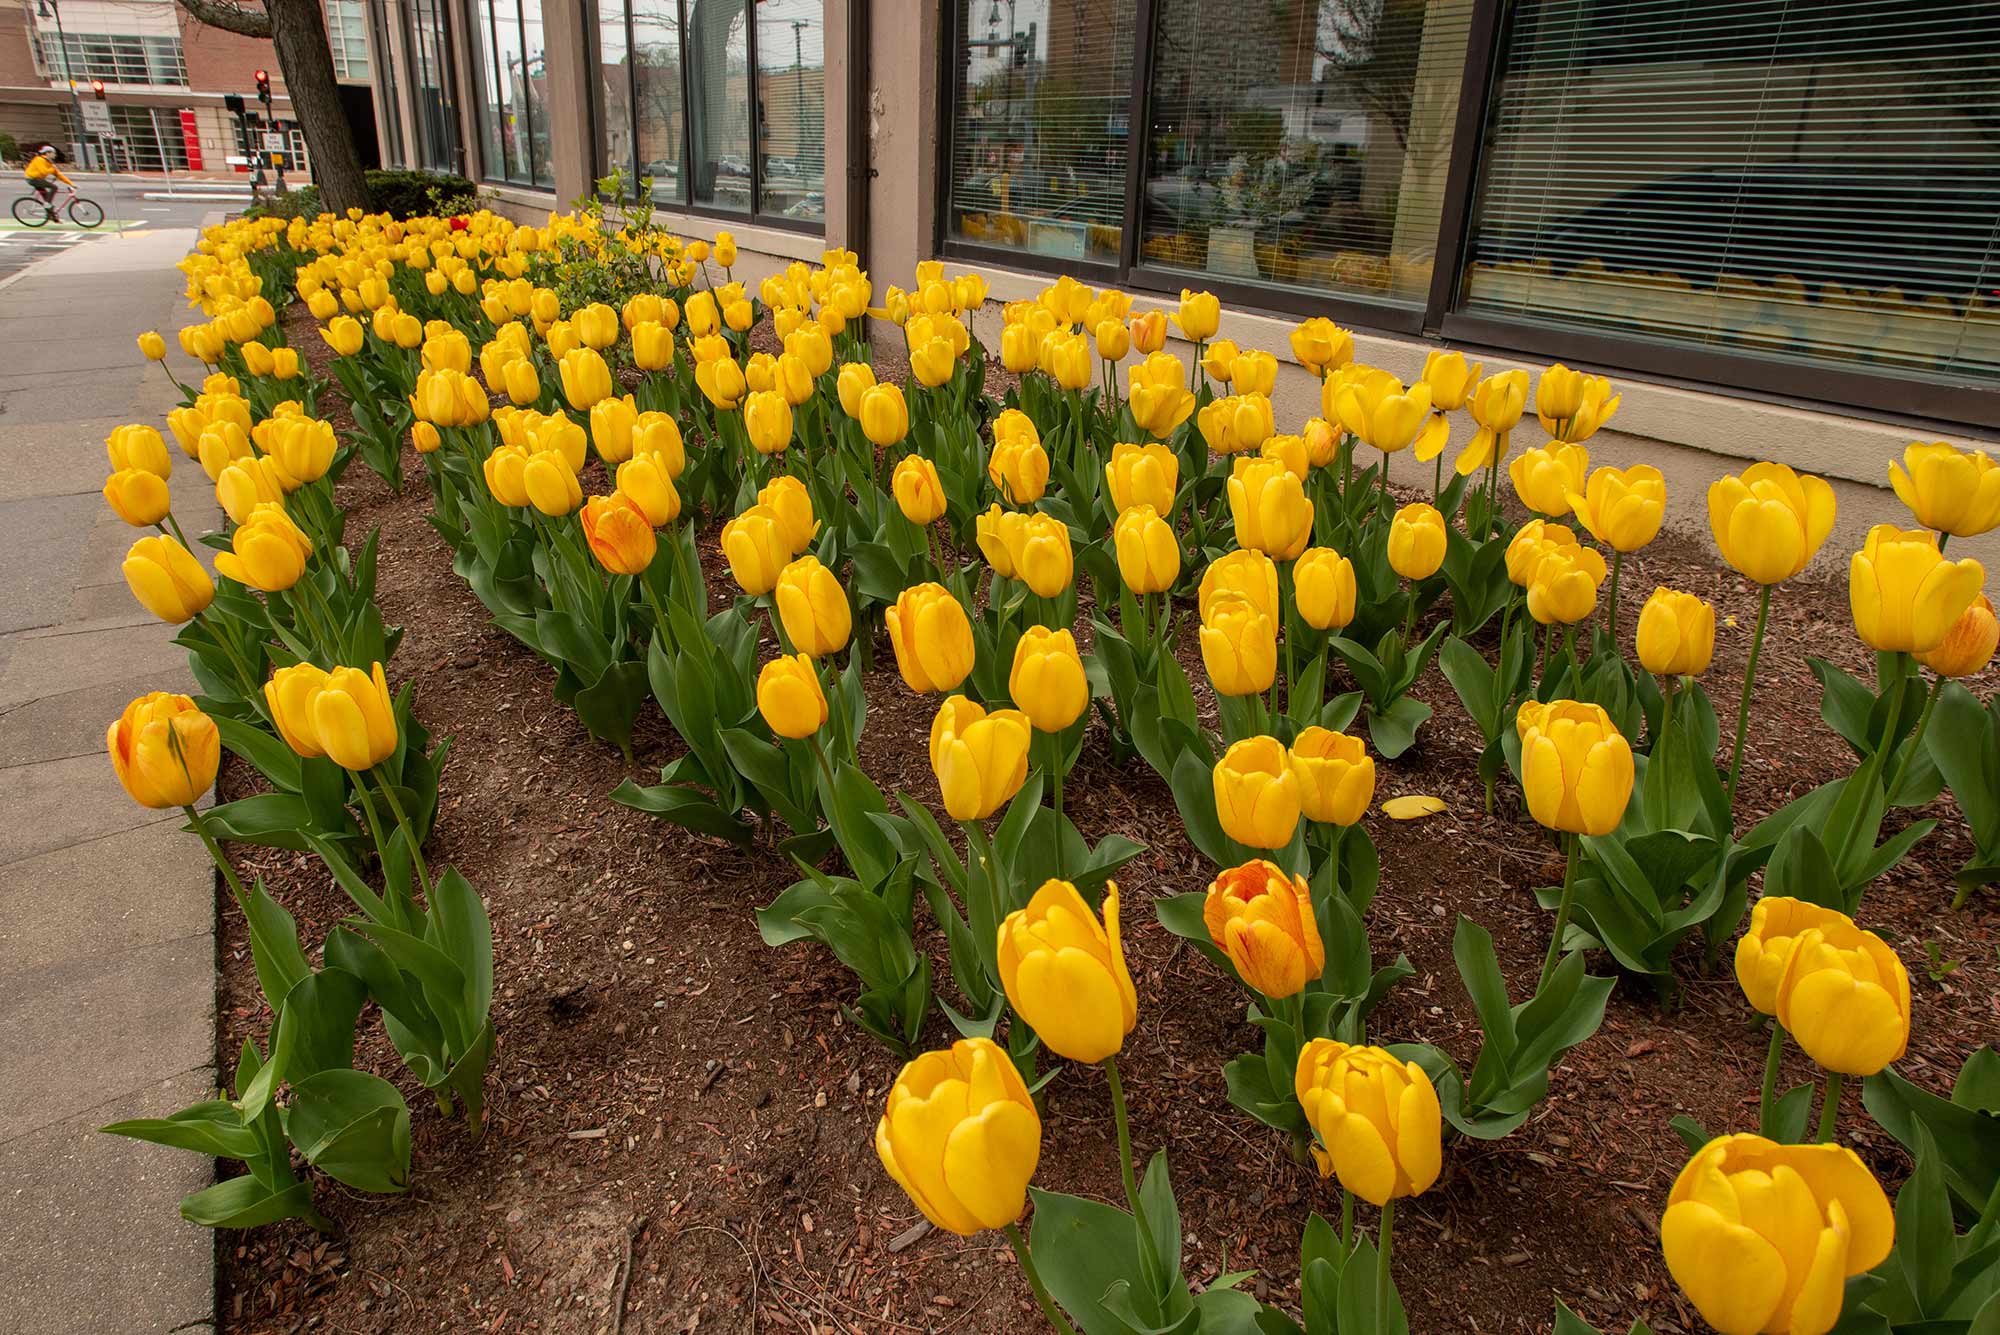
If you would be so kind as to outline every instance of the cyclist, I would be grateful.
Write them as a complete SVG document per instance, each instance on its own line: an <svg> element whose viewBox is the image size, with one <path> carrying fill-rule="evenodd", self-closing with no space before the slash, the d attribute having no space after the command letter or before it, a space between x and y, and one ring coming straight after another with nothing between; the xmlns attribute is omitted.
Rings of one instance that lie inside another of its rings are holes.
<svg viewBox="0 0 2000 1335"><path fill-rule="evenodd" d="M55 179L74 188L74 182L55 165L60 153L53 145L43 144L34 152L24 170L29 184L41 200L45 209L51 209L56 195Z"/></svg>

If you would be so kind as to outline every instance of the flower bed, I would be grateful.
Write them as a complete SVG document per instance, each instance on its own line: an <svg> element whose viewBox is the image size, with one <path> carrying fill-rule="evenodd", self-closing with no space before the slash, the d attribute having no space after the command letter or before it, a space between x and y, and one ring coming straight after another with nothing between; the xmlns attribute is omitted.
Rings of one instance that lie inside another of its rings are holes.
<svg viewBox="0 0 2000 1335"><path fill-rule="evenodd" d="M765 1322L842 1328L1009 1329L1034 1320L1026 1284L990 1282L1003 1254L980 1238L909 1237L916 1215L870 1147L899 1061L853 1023L854 976L809 941L769 951L752 915L800 876L763 832L741 847L605 801L608 791L689 753L651 706L637 711L631 737L593 740L580 715L549 698L558 673L492 622L429 521L436 498L349 470L338 493L353 526L383 525L377 598L388 621L409 627L390 673L422 684L417 715L452 747L430 860L459 866L483 891L493 920L496 1031L487 1136L475 1143L424 1110L414 1116L413 1192L388 1198L321 1192L320 1207L343 1227L330 1243L269 1229L226 1252L225 1317L238 1329L291 1328L315 1317L343 1326L579 1329L736 1324L753 1300ZM1396 1221L1395 1280L1412 1329L1546 1330L1555 1295L1603 1328L1642 1317L1661 1330L1695 1328L1691 1307L1667 1279L1653 1231L1687 1150L1668 1123L1677 1113L1718 1132L1756 1127L1765 1042L1728 971L1704 975L1698 933L1658 969L1627 968L1594 1035L1561 1058L1519 1129L1493 1125L1438 1071L1476 1135L1456 1136ZM1217 879L1217 846L1179 777L1115 747L1102 719L1083 732L1065 809L1089 848L1120 835L1146 845L1118 871L1136 1028L1120 1035L1136 1147L1170 1152L1188 1279L1199 1294L1226 1272L1257 1269L1245 1292L1301 1313L1299 1240L1313 1211L1340 1218L1340 1184L1293 1158L1293 1139L1232 1103L1220 1067L1264 1040L1243 1021L1244 991L1150 911ZM1412 969L1364 1018L1380 1042L1429 1044L1468 1075L1491 1038L1461 989L1462 913L1487 930L1515 1001L1532 993L1551 933L1527 890L1561 883L1564 863L1500 769L1492 815L1477 759L1488 738L1441 673L1369 699L1377 742L1414 734L1377 772L1375 797L1434 795L1444 813L1408 822L1364 816L1384 868L1358 940L1375 968L1407 955ZM1941 1093L1982 1040L1993 979L1990 907L1945 917L1949 874L1974 857L1962 824L1944 807L1945 825L1868 890L1864 919L1916 965L1917 1018L1903 1075ZM1781 589L1759 673L1759 708L1736 810L1742 828L1853 765L1853 752L1821 724L1803 649L1849 633L1840 588L1807 576ZM885 794L907 794L943 814L926 745L937 703L912 692L895 638L864 613L853 621L874 659L852 672L869 709L855 768ZM1042 1093L1039 1187L1117 1201L1120 1159L1099 1077L1040 1053L1037 1069L1063 1071ZM1719 630L1711 683L1740 674L1756 592L1696 543L1668 534L1620 560L1627 589L1676 586L1743 617ZM315 941L354 908L306 856L239 847ZM1172 647L1205 725L1245 737L1282 711L1212 697L1205 674L1222 662L1185 626ZM269 1028L235 915L225 914L237 962L226 978L227 1050ZM708 572L707 611L728 607L727 566L744 567L716 530L740 507L725 485L686 550ZM1078 556L1079 647L1096 657L1120 578ZM1907 1161L1850 1094L1839 1133L1892 1182ZM942 995L962 1005L937 919L918 911L916 942ZM1051 440L1067 404L1038 370L1017 390ZM364 1026L356 1065L408 1082L383 1035ZM1208 504L1209 559L1227 551L1229 509L1218 486ZM1368 492L1369 480L1336 489L1333 466L1311 471L1322 507ZM1465 645L1490 660L1511 610L1466 631ZM938 533L921 550L977 561L975 542ZM1359 516L1351 556L1398 541ZM1273 853L1281 860L1349 847L1331 833ZM1450 620L1443 602L1417 615L1411 645ZM1925 982L1924 942L1963 967ZM670 615L665 594L625 586L632 606ZM248 796L259 780L240 766L225 777L225 797ZM1059 1039L1060 1009L1040 1022L1049 1043L1102 1043L1088 1034ZM938 1047L951 1031L933 1010L916 1046ZM878 378L906 384L897 354L877 350ZM773 625L756 613L757 662L774 654ZM580 491L606 491L613 480L590 461ZM1677 1005L1662 1010L1645 977L1671 982ZM912 386L920 427L945 415ZM1009 692L1004 668L979 689L996 702ZM1357 939L1345 926L1324 934L1332 955ZM1785 1086L1811 1073L1793 1047ZM1357 669L1321 656L1343 686ZM689 429L690 457L714 437ZM331 392L321 410L348 427Z"/></svg>

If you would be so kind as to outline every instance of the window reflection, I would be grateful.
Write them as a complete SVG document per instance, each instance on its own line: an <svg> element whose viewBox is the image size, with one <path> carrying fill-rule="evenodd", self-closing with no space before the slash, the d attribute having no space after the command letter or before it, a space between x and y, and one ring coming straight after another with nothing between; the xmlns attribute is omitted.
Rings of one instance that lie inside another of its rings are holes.
<svg viewBox="0 0 2000 1335"><path fill-rule="evenodd" d="M824 17L822 0L762 0L756 6L758 69L760 212L813 221L824 221L825 119Z"/></svg>
<svg viewBox="0 0 2000 1335"><path fill-rule="evenodd" d="M746 214L750 208L750 138L749 117L747 0L686 0L687 75L692 155L692 200L696 205Z"/></svg>
<svg viewBox="0 0 2000 1335"><path fill-rule="evenodd" d="M683 108L678 5L675 0L638 0L632 15L631 71L633 80L631 98L636 117L636 150L639 177L651 176L655 201L679 204L683 198L681 175Z"/></svg>

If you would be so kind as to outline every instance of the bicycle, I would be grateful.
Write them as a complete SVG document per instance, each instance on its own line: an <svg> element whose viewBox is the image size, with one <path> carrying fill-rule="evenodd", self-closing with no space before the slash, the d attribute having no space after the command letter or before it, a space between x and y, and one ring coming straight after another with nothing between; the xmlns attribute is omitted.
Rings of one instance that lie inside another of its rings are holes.
<svg viewBox="0 0 2000 1335"><path fill-rule="evenodd" d="M93 228L102 223L104 216L101 206L91 200L81 197L73 185L59 187L56 193L45 201L38 193L18 197L12 204L12 215L17 222L28 227L39 227L59 220L58 209L71 223L84 228ZM66 195L67 203L61 202Z"/></svg>

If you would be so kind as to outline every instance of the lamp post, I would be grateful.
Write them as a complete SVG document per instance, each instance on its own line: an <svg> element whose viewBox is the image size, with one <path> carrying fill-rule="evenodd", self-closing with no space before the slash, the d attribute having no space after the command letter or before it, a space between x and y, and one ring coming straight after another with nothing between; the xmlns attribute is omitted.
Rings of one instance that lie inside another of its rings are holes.
<svg viewBox="0 0 2000 1335"><path fill-rule="evenodd" d="M38 0L37 10L38 16L44 18L53 17L57 26L59 48L61 52L63 76L70 92L80 158L85 139L82 120L80 100L71 70L67 48L66 35L63 28L58 0Z"/></svg>

